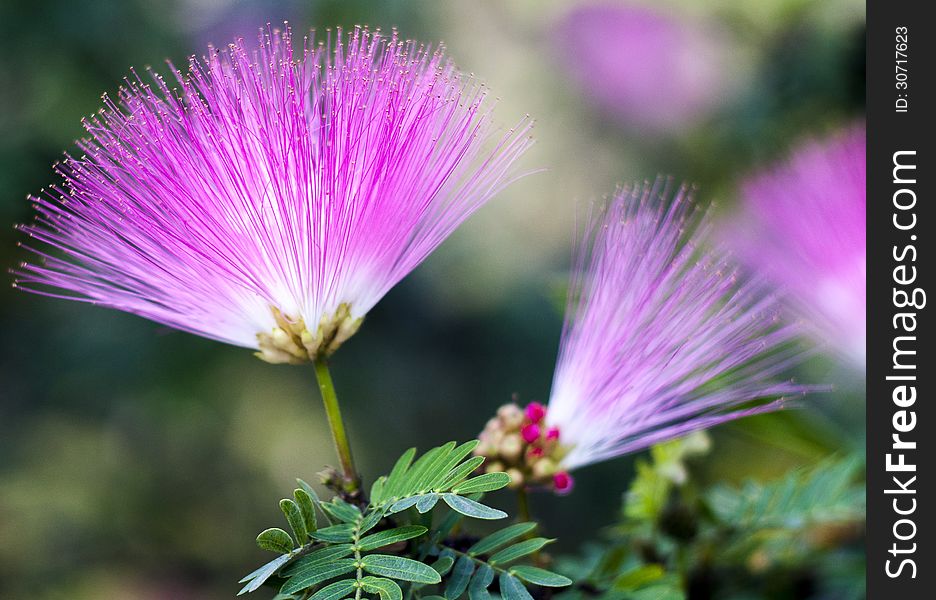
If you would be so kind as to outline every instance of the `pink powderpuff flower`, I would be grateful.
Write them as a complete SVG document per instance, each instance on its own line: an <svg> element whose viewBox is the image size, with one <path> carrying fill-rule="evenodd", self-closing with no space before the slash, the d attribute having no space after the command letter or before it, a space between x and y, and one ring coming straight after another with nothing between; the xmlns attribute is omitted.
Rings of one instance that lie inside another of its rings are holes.
<svg viewBox="0 0 936 600"><path fill-rule="evenodd" d="M698 24L683 22L655 8L603 3L582 5L570 11L557 26L556 38L569 75L576 80L588 99L610 116L630 127L657 134L683 130L712 110L724 100L728 86L726 79L726 51L719 35Z"/></svg>
<svg viewBox="0 0 936 600"><path fill-rule="evenodd" d="M795 150L788 159L750 177L742 186L742 211L726 232L728 242L751 268L765 275L777 288L786 293L791 307L804 320L816 340L834 349L859 369L864 370L866 343L866 127L861 123L825 141L808 141Z"/></svg>
<svg viewBox="0 0 936 600"><path fill-rule="evenodd" d="M254 349L268 362L300 362L328 355L355 331L366 313L477 209L516 177L512 165L530 144L528 118L507 133L495 133L485 88L455 68L441 50L360 28L315 42L311 35L297 54L289 32L266 29L252 46L241 40L190 61L187 75L173 69L171 82L154 73L148 81L133 73L114 100L105 96L105 108L83 123L90 137L79 142L80 156L68 156L56 169L64 181L33 200L38 214L35 224L23 227L37 260L18 269L18 285L32 292L112 307L209 338Z"/></svg>
<svg viewBox="0 0 936 600"><path fill-rule="evenodd" d="M707 216L695 214L685 188L673 195L658 185L619 191L603 209L594 212L575 260L566 317L545 423L561 431L558 470L567 471L631 452L726 421L781 408L785 395L800 395L807 389L791 382L778 381L774 378L798 360L801 353L792 343L797 329L780 321L777 302L756 279L742 281L721 253L697 246L709 230Z"/></svg>

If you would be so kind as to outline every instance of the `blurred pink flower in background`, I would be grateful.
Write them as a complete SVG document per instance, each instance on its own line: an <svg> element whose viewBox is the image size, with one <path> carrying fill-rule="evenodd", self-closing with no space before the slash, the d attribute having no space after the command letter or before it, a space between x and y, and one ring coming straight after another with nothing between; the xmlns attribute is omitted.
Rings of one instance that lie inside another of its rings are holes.
<svg viewBox="0 0 936 600"><path fill-rule="evenodd" d="M730 244L750 267L767 276L788 295L789 304L807 323L817 340L834 349L863 370L865 363L866 328L866 200L865 127L863 122L825 141L811 140L801 145L784 161L750 177L742 186L743 210L727 230Z"/></svg>
<svg viewBox="0 0 936 600"><path fill-rule="evenodd" d="M655 133L665 133L683 128L705 115L724 99L726 86L725 65L726 49L717 35L707 27L678 20L653 8L600 3L579 7L566 14L557 28L558 42L569 73L577 80L583 92L596 106L627 126Z"/></svg>

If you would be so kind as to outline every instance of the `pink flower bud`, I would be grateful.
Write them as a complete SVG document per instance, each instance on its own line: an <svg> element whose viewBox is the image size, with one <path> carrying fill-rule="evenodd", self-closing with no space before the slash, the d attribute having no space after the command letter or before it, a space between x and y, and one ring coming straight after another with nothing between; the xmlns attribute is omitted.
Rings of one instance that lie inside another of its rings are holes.
<svg viewBox="0 0 936 600"><path fill-rule="evenodd" d="M549 427L546 432L546 439L551 441L559 439L560 432L558 427Z"/></svg>
<svg viewBox="0 0 936 600"><path fill-rule="evenodd" d="M528 424L523 426L521 430L521 436L525 442L529 444L533 443L539 439L541 432L540 427L535 424Z"/></svg>
<svg viewBox="0 0 936 600"><path fill-rule="evenodd" d="M532 402L525 408L525 414L528 420L533 423L539 423L546 416L546 408L541 404L537 402Z"/></svg>
<svg viewBox="0 0 936 600"><path fill-rule="evenodd" d="M570 493L574 485L574 481L569 472L561 471L553 474L553 483L554 489L558 494L562 495Z"/></svg>

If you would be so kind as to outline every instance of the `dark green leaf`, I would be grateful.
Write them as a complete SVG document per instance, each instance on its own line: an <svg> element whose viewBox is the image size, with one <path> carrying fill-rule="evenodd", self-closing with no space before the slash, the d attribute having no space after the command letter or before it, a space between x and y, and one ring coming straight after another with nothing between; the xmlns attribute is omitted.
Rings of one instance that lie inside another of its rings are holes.
<svg viewBox="0 0 936 600"><path fill-rule="evenodd" d="M356 582L354 579L347 579L330 584L324 587L312 595L308 600L340 600L354 590Z"/></svg>
<svg viewBox="0 0 936 600"><path fill-rule="evenodd" d="M538 551L546 545L554 541L553 539L539 537L523 541L501 550L490 557L488 562L493 565L507 563Z"/></svg>
<svg viewBox="0 0 936 600"><path fill-rule="evenodd" d="M354 536L354 525L350 524L340 524L316 530L312 535L313 538L322 541L336 543L349 542L353 540Z"/></svg>
<svg viewBox="0 0 936 600"><path fill-rule="evenodd" d="M278 528L270 528L258 534L256 541L259 547L265 550L281 553L287 553L291 552L294 546L293 541L289 534L283 530Z"/></svg>
<svg viewBox="0 0 936 600"><path fill-rule="evenodd" d="M308 532L303 515L299 507L294 501L287 499L280 500L280 507L291 527L297 542L300 546L305 543L308 537Z"/></svg>
<svg viewBox="0 0 936 600"><path fill-rule="evenodd" d="M505 512L489 507L464 497L452 494L443 494L442 498L452 509L466 516L474 518L491 520L504 518L508 516Z"/></svg>
<svg viewBox="0 0 936 600"><path fill-rule="evenodd" d="M288 554L283 554L241 579L238 583L248 583L237 593L240 595L254 591L257 589L282 566L290 560L292 556Z"/></svg>
<svg viewBox="0 0 936 600"><path fill-rule="evenodd" d="M572 584L572 580L566 577L541 568L525 565L518 565L510 569L510 573L530 583L541 586L550 587L564 587Z"/></svg>
<svg viewBox="0 0 936 600"><path fill-rule="evenodd" d="M527 522L512 525L498 531L482 539L469 548L468 552L473 555L488 554L533 531L537 527L537 523Z"/></svg>
<svg viewBox="0 0 936 600"><path fill-rule="evenodd" d="M358 544L361 551L369 551L402 541L418 537L426 533L427 528L422 526L405 526L379 532L362 538Z"/></svg>
<svg viewBox="0 0 936 600"><path fill-rule="evenodd" d="M507 486L511 480L508 474L501 472L491 472L473 478L463 482L452 489L453 493L462 494L467 494L493 491L501 489Z"/></svg>
<svg viewBox="0 0 936 600"><path fill-rule="evenodd" d="M361 581L364 592L375 594L379 594L381 600L402 600L403 597L401 588L398 584L390 579L369 576L363 578Z"/></svg>
<svg viewBox="0 0 936 600"><path fill-rule="evenodd" d="M450 600L455 600L461 596L467 588L475 569L475 563L470 557L463 555L459 559L455 564L446 586L444 596Z"/></svg>
<svg viewBox="0 0 936 600"><path fill-rule="evenodd" d="M662 578L667 574L663 566L655 563L636 566L614 579L613 590L624 591L631 591L641 588Z"/></svg>
<svg viewBox="0 0 936 600"><path fill-rule="evenodd" d="M318 549L304 556L291 565L282 573L287 577L300 574L303 571L316 569L326 563L348 556L353 553L353 548L352 544L339 544Z"/></svg>
<svg viewBox="0 0 936 600"><path fill-rule="evenodd" d="M400 580L426 584L434 584L442 581L439 573L427 565L418 561L398 556L379 554L371 554L363 557L361 562L365 571L374 575L389 577Z"/></svg>
<svg viewBox="0 0 936 600"><path fill-rule="evenodd" d="M502 572L499 579L500 590L503 600L533 600L531 596L521 581L507 572Z"/></svg>
<svg viewBox="0 0 936 600"><path fill-rule="evenodd" d="M477 570L471 580L468 588L469 596L469 600L489 600L490 596L488 589L494 578L494 572L488 564L483 564Z"/></svg>
<svg viewBox="0 0 936 600"><path fill-rule="evenodd" d="M317 520L314 505L314 500L306 490L299 488L294 491L294 495L295 501L299 508L306 526L308 533L314 532L317 528Z"/></svg>
<svg viewBox="0 0 936 600"><path fill-rule="evenodd" d="M454 563L454 558L451 556L445 555L447 556L441 556L431 565L433 569L437 571L441 576L445 576L449 571L452 567Z"/></svg>
<svg viewBox="0 0 936 600"><path fill-rule="evenodd" d="M312 568L304 570L291 577L281 589L281 593L289 594L300 591L328 580L345 574L350 573L356 570L356 560L353 558L346 558L324 563Z"/></svg>

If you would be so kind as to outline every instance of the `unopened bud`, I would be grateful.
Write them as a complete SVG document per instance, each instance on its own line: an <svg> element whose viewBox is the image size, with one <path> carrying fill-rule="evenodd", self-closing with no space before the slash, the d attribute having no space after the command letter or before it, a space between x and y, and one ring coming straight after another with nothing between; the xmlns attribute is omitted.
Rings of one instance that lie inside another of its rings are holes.
<svg viewBox="0 0 936 600"><path fill-rule="evenodd" d="M524 418L524 414L520 407L512 403L501 406L498 410L498 416L504 429L509 431L519 429L522 424Z"/></svg>
<svg viewBox="0 0 936 600"><path fill-rule="evenodd" d="M511 489L515 489L519 488L524 485L524 477L520 470L515 468L511 468L506 472L510 477L510 483L508 484Z"/></svg>
<svg viewBox="0 0 936 600"><path fill-rule="evenodd" d="M504 436L500 443L500 454L507 462L516 462L520 457L523 451L523 443L519 434L509 434Z"/></svg>

